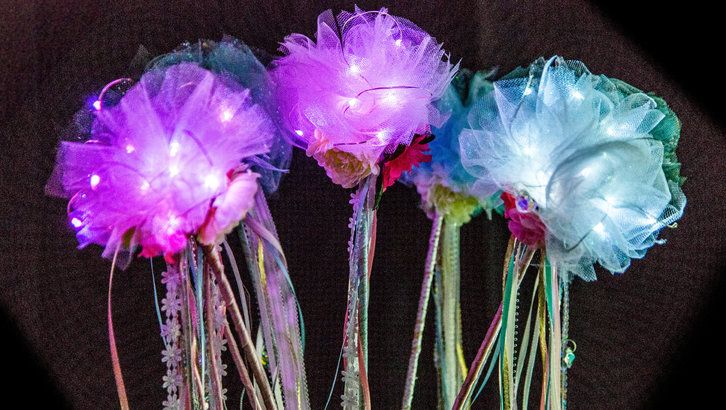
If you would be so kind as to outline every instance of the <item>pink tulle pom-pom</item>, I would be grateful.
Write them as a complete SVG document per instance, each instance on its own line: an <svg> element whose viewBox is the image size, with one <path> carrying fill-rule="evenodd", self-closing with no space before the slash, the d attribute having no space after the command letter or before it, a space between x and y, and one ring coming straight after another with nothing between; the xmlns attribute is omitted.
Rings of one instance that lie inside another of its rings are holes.
<svg viewBox="0 0 726 410"><path fill-rule="evenodd" d="M105 245L107 257L117 249L133 249L137 244L142 246L142 255L150 257L162 254L169 257L183 249L191 235L198 235L201 243L214 243L240 221L252 206L254 195L258 188L257 175L251 172L244 160L266 153L274 136L274 127L265 112L252 102L248 92L237 83L190 63L181 63L168 68L149 71L113 106L97 106L90 139L84 143L66 142L61 143L55 174L70 200L69 217L81 247L91 243Z"/></svg>
<svg viewBox="0 0 726 410"><path fill-rule="evenodd" d="M427 133L430 125L439 123L443 116L430 104L442 95L458 68L450 63L448 57L434 38L409 21L389 15L385 8L378 11L362 11L356 8L354 13L342 12L335 19L329 10L319 16L316 41L300 34L292 34L286 38L281 48L285 55L276 61L273 71L281 112L294 142L303 148L323 166L333 181L349 188L371 173L378 174L383 153L393 153L401 145L408 145L416 134Z"/></svg>

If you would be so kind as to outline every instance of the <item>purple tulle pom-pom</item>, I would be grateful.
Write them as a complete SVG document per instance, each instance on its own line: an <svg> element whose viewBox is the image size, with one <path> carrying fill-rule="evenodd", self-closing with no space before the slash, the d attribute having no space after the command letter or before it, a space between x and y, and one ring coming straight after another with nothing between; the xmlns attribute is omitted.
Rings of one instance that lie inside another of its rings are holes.
<svg viewBox="0 0 726 410"><path fill-rule="evenodd" d="M388 15L386 8L379 11L362 11L356 8L354 13L342 12L335 19L329 10L319 16L316 41L300 34L292 34L286 38L281 48L285 55L276 61L273 71L281 112L295 144L303 148L323 166L333 181L349 188L369 174L379 172L379 163L384 153L392 153L401 145L408 145L415 135L427 133L431 124L440 125L442 115L430 103L442 96L458 67L451 64L447 56L435 39L408 20Z"/></svg>
<svg viewBox="0 0 726 410"><path fill-rule="evenodd" d="M274 127L263 110L252 103L249 92L236 83L191 63L181 63L168 68L149 71L113 106L96 106L90 139L84 143L62 142L54 176L64 195L71 197L69 205L70 223L75 229L81 247L93 243L106 246L106 257L118 249L132 249L137 245L142 245L142 255L150 257L162 254L168 258L184 248L190 235L197 235L201 243L215 243L237 224L252 206L258 186L257 177L243 160L266 153L274 136Z"/></svg>

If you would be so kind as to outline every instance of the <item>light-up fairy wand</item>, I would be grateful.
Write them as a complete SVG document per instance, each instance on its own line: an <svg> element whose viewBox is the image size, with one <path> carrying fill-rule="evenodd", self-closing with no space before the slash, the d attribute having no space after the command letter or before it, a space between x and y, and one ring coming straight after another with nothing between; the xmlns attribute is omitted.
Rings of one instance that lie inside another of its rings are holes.
<svg viewBox="0 0 726 410"><path fill-rule="evenodd" d="M565 407L567 390L566 373L574 358L574 345L568 338L569 283L576 275L587 281L595 280L594 263L616 274L624 273L633 258L641 258L654 243L664 243L656 238L660 230L675 223L682 214L685 203L675 151L680 132L679 121L662 99L643 92L621 81L590 73L582 63L556 58L540 59L527 68L518 69L495 83L491 103L496 105L496 117L489 111L471 113L470 128L461 137L462 162L470 173L502 190L506 217L512 235L504 265L502 306L492 325L492 329L502 328L487 335L453 407L462 408L479 376L482 365L493 348L498 354L503 408L516 408L520 396L523 409L527 408L536 353L539 347L543 371L543 384L540 407L558 409ZM540 263L523 334L516 333L517 309L521 281L538 250ZM519 335L522 344L517 352L515 341Z"/></svg>
<svg viewBox="0 0 726 410"><path fill-rule="evenodd" d="M421 206L433 221L414 332L402 405L403 409L411 409L423 333L432 283L435 283L436 331L435 357L438 374L439 402L441 408L451 408L467 373L463 352L460 307L459 239L461 226L470 221L472 217L483 210L489 214L496 205L497 195L479 198L480 191L489 192L477 185L478 180L464 169L459 154L459 135L466 125L469 112L493 87L486 79L489 74L483 72L473 73L463 69L452 82L444 96L435 104L441 111L451 114L442 127L432 129L435 138L429 145L432 158L431 162L421 163L404 176L406 180L414 184L421 196Z"/></svg>
<svg viewBox="0 0 726 410"><path fill-rule="evenodd" d="M351 224L349 292L344 331L344 382L343 406L347 408L370 407L367 378L367 312L369 279L375 240L375 208L382 192L415 164L428 158L424 153L431 124L438 124L442 119L431 103L443 94L457 68L450 64L439 44L429 35L407 20L389 15L385 8L378 11L363 11L356 8L353 13L341 12L336 18L330 10L319 16L316 41L297 33L285 38L281 48L285 55L275 62L273 76L278 86L278 100L292 139L322 166L333 182L345 188L358 187L351 201L353 212Z"/></svg>
<svg viewBox="0 0 726 410"><path fill-rule="evenodd" d="M166 321L162 324L163 360L168 365L164 385L168 393L164 407L223 407L225 398L221 379L225 373L220 354L226 342L252 404L270 409L277 407L267 376L261 364L250 334L251 322L244 318L225 274L218 246L239 221L260 212L260 174L275 168L279 137L277 129L257 94L264 85L253 76L264 72L246 47L230 40L218 44L206 42L155 60L140 80L123 94L102 93L94 103L87 127L75 137L86 142L62 142L57 165L50 187L57 187L56 192L71 197L68 216L82 247L94 243L106 246L105 256L113 256L112 273L121 250L130 255L139 246L144 257L164 256L168 266L162 280L168 291L162 303ZM109 284L109 331L114 369L122 408L128 408L111 322L111 288ZM235 72L224 68L231 65L242 71Z"/></svg>

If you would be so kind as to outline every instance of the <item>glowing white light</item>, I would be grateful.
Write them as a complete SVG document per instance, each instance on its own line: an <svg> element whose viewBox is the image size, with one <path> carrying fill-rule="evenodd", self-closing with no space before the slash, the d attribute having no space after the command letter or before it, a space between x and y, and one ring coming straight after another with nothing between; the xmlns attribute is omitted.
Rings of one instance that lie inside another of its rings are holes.
<svg viewBox="0 0 726 410"><path fill-rule="evenodd" d="M584 99L584 95L578 90L574 90L571 92L571 96L575 99L578 100L582 100Z"/></svg>
<svg viewBox="0 0 726 410"><path fill-rule="evenodd" d="M395 42L395 46L400 47L402 44L402 39L397 39Z"/></svg>
<svg viewBox="0 0 726 410"><path fill-rule="evenodd" d="M296 132L295 133L299 136L303 136L304 134L304 132L302 130L298 129L294 131Z"/></svg>
<svg viewBox="0 0 726 410"><path fill-rule="evenodd" d="M592 230L600 235L605 235L605 227L603 223L601 222L597 223L592 229Z"/></svg>
<svg viewBox="0 0 726 410"><path fill-rule="evenodd" d="M220 116L220 120L223 122L228 122L233 118L233 114L232 110L228 109L227 109L223 111Z"/></svg>
<svg viewBox="0 0 726 410"><path fill-rule="evenodd" d="M347 70L349 74L354 75L358 75L361 73L361 69L359 65L355 64L351 64Z"/></svg>
<svg viewBox="0 0 726 410"><path fill-rule="evenodd" d="M606 133L611 136L615 136L617 135L617 131L615 127L611 126L610 126L606 128Z"/></svg>
<svg viewBox="0 0 726 410"><path fill-rule="evenodd" d="M98 185L100 182L100 176L96 174L92 174L90 178L90 185L92 189L95 189Z"/></svg>
<svg viewBox="0 0 726 410"><path fill-rule="evenodd" d="M348 101L348 106L352 109L353 109L357 108L360 104L360 100L357 98L350 98Z"/></svg>
<svg viewBox="0 0 726 410"><path fill-rule="evenodd" d="M526 87L523 93L526 96L532 94L533 91L531 87Z"/></svg>
<svg viewBox="0 0 726 410"><path fill-rule="evenodd" d="M387 138L388 134L389 133L384 130L377 132L375 135L378 140L382 143L385 143Z"/></svg>
<svg viewBox="0 0 726 410"><path fill-rule="evenodd" d="M74 218L71 219L71 223L73 227L78 228L80 228L83 224L83 222L79 219L74 217Z"/></svg>
<svg viewBox="0 0 726 410"><path fill-rule="evenodd" d="M585 177L589 176L592 172L592 168L590 167L584 167L579 174L580 176Z"/></svg>
<svg viewBox="0 0 726 410"><path fill-rule="evenodd" d="M178 153L180 148L180 144L176 141L174 141L170 143L169 148L169 155L172 157L176 156Z"/></svg>
<svg viewBox="0 0 726 410"><path fill-rule="evenodd" d="M135 147L133 145L129 144L127 144L125 148L126 152L127 153L129 154L134 152L135 151Z"/></svg>
<svg viewBox="0 0 726 410"><path fill-rule="evenodd" d="M645 218L645 220L646 224L651 225L655 224L658 222L657 219L652 216L648 215Z"/></svg>
<svg viewBox="0 0 726 410"><path fill-rule="evenodd" d="M536 151L534 146L530 145L531 144L527 144L523 146L522 151L523 152L525 156L532 157L533 157Z"/></svg>
<svg viewBox="0 0 726 410"><path fill-rule="evenodd" d="M169 167L169 173L171 177L174 177L180 173L180 169L179 169L178 165L174 164Z"/></svg>
<svg viewBox="0 0 726 410"><path fill-rule="evenodd" d="M167 226L167 231L169 234L173 234L176 230L180 224L180 220L177 216L173 215L170 215Z"/></svg>
<svg viewBox="0 0 726 410"><path fill-rule="evenodd" d="M204 186L210 189L211 190L215 190L219 188L220 184L220 180L218 176L214 174L209 174L205 177L204 182Z"/></svg>
<svg viewBox="0 0 726 410"><path fill-rule="evenodd" d="M148 181L144 181L141 185L140 187L141 191L145 193L145 192L149 190L150 186L150 184Z"/></svg>
<svg viewBox="0 0 726 410"><path fill-rule="evenodd" d="M102 104L100 100L95 100L92 105L95 110L100 111L102 107Z"/></svg>

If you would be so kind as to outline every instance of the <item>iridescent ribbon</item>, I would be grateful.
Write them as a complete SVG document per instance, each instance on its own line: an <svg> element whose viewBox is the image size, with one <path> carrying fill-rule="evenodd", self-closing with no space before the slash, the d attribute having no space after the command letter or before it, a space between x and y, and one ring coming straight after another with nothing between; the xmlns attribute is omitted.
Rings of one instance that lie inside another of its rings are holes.
<svg viewBox="0 0 726 410"><path fill-rule="evenodd" d="M303 356L303 343L302 318L297 299L288 271L285 257L278 239L276 229L263 193L258 191L254 208L244 220L245 229L240 229L240 234L247 258L248 268L252 277L260 311L263 335L273 377L280 377L284 398L285 409L310 409Z"/></svg>
<svg viewBox="0 0 726 410"><path fill-rule="evenodd" d="M460 299L460 224L454 223L445 217L443 225L441 261L439 273L442 279L436 283L440 287L435 294L439 300L435 307L441 311L436 315L440 323L437 327L438 332L436 340L437 350L440 356L437 361L440 381L439 400L443 408L451 408L462 385L467 373L466 363L463 357Z"/></svg>
<svg viewBox="0 0 726 410"><path fill-rule="evenodd" d="M443 220L443 215L436 213L433 220L426 260L419 301L416 320L414 328L412 347L409 359L402 406L402 409L406 410L411 408L415 386L419 355L421 350L423 333L426 320L426 317L437 258L440 237Z"/></svg>
<svg viewBox="0 0 726 410"><path fill-rule="evenodd" d="M351 239L349 243L349 281L348 298L344 328L343 369L344 392L342 396L342 406L346 409L359 409L362 403L364 408L370 409L370 396L367 377L367 310L369 295L369 278L372 261L372 255L375 233L375 201L376 175L371 175L360 183L357 191L352 200L353 210L350 227L351 231Z"/></svg>

